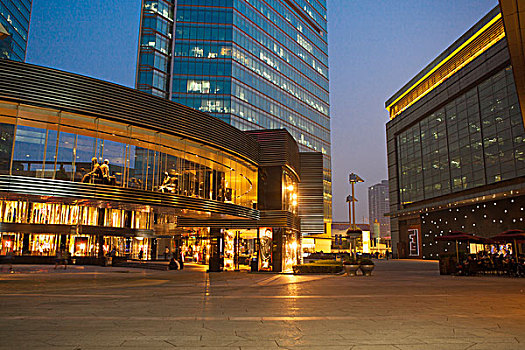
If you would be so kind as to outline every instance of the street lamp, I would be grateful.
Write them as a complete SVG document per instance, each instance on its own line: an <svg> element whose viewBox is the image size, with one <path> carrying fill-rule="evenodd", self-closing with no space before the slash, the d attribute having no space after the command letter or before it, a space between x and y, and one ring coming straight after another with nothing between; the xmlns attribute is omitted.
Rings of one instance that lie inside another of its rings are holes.
<svg viewBox="0 0 525 350"><path fill-rule="evenodd" d="M355 197L355 188L354 190L355 183L362 182L364 182L364 180L354 173L350 173L352 174L349 174L349 181L351 185L351 196L347 196L347 201L351 201L351 208L352 206L351 213L351 224L351 228L352 230L356 230L355 217L355 202L357 201Z"/></svg>
<svg viewBox="0 0 525 350"><path fill-rule="evenodd" d="M348 203L349 215L348 219L349 221L349 226L352 230L352 203L354 202L358 202L357 198L355 198L351 195L348 195L346 198L346 202Z"/></svg>

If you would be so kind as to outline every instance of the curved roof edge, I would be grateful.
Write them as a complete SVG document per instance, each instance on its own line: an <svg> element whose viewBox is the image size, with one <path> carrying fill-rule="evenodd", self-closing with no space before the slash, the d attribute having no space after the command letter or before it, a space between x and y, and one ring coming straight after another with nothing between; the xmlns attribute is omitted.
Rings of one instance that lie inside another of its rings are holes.
<svg viewBox="0 0 525 350"><path fill-rule="evenodd" d="M215 117L189 107L124 86L80 75L31 64L0 59L0 98L21 103L53 108L81 114L87 114L150 129L185 138L216 148L240 157L253 164L258 165L260 160L260 147L257 141L242 131Z"/></svg>
<svg viewBox="0 0 525 350"><path fill-rule="evenodd" d="M500 6L496 6L485 15L446 49L437 57L411 79L385 102L385 108L389 106L419 80L429 72L453 52L463 44L484 26L500 13Z"/></svg>

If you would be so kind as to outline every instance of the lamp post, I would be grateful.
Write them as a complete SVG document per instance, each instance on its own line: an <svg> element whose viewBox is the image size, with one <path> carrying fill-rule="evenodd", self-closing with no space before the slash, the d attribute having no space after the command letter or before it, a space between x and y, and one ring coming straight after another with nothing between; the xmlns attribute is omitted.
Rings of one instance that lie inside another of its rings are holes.
<svg viewBox="0 0 525 350"><path fill-rule="evenodd" d="M354 197L352 195L348 195L346 198L346 202L348 203L349 215L348 219L349 221L349 227L353 230L354 228L352 227L353 217L352 215L353 211L352 206L353 202L357 202L358 200Z"/></svg>
<svg viewBox="0 0 525 350"><path fill-rule="evenodd" d="M349 230L354 232L355 228L355 227L351 225L355 225L355 222L353 222L353 218L352 214L354 211L352 208L354 204L354 202L357 202L357 199L352 195L347 195L346 201L348 202L349 212ZM356 241L354 236L351 236L352 239L351 244L351 248L352 256L355 256L356 247ZM348 236L348 232L347 230L347 234Z"/></svg>
<svg viewBox="0 0 525 350"><path fill-rule="evenodd" d="M352 174L349 174L349 181L351 185L351 208L352 206L351 213L352 214L351 221L351 229L354 230L356 229L355 218L355 201L356 203L355 194L355 184L359 182L364 182L364 180L354 173L350 173ZM347 199L348 201L348 196Z"/></svg>

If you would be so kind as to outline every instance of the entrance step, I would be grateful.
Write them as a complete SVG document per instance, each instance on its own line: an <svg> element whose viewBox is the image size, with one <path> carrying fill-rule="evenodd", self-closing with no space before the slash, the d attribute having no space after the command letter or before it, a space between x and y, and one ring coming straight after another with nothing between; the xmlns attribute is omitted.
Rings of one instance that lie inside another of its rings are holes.
<svg viewBox="0 0 525 350"><path fill-rule="evenodd" d="M159 270L165 271L169 269L167 263L144 262L132 261L118 261L113 264L113 266L121 267L136 268Z"/></svg>

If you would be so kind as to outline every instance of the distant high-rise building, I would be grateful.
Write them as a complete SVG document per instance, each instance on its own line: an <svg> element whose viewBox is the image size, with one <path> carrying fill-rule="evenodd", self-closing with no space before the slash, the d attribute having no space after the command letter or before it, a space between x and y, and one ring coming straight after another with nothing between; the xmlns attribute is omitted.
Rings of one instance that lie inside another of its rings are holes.
<svg viewBox="0 0 525 350"><path fill-rule="evenodd" d="M0 0L0 58L9 59L17 61L25 61L26 51L31 14L32 0Z"/></svg>
<svg viewBox="0 0 525 350"><path fill-rule="evenodd" d="M369 220L371 227L376 220L379 224L380 230L380 237L386 237L390 236L390 218L384 215L389 212L389 195L388 180L382 180L381 182L372 186L368 188L369 216Z"/></svg>
<svg viewBox="0 0 525 350"><path fill-rule="evenodd" d="M323 176L324 198L324 222L331 222L331 153L330 130L326 0L249 1L245 0L143 0L136 88L140 90L169 99L210 114L242 130L286 128L299 144L300 151L305 152L317 151L323 154L324 172Z"/></svg>

